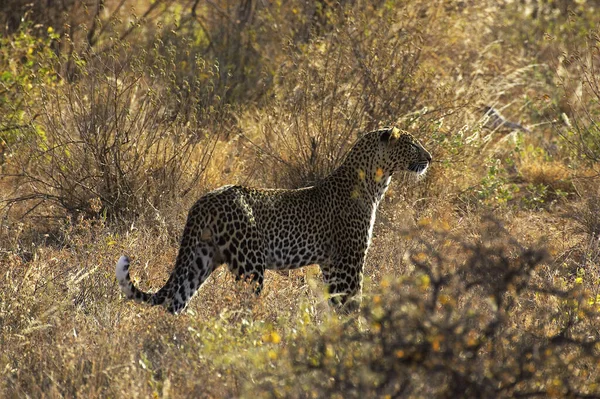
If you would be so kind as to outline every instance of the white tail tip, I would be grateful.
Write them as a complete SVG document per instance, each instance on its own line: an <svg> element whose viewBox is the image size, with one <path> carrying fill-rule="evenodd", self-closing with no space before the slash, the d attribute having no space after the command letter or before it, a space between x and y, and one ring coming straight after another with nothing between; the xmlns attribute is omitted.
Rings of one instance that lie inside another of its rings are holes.
<svg viewBox="0 0 600 399"><path fill-rule="evenodd" d="M115 269L116 273L116 277L120 287L127 297L131 297L132 291L131 284L129 278L129 271L130 261L127 256L121 256L118 261Z"/></svg>

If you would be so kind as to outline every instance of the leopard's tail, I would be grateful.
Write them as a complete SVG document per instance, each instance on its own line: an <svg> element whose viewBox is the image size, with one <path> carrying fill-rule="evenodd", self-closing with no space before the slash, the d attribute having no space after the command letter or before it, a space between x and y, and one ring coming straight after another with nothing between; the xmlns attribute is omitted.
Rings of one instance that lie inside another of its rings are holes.
<svg viewBox="0 0 600 399"><path fill-rule="evenodd" d="M140 290L131 282L129 270L130 264L130 259L126 256L121 256L116 265L116 277L122 292L123 292L128 299L132 299L138 302L147 303L151 305L161 305L165 302L166 296L165 294L168 289L169 284L167 284L157 292L153 294L144 292Z"/></svg>

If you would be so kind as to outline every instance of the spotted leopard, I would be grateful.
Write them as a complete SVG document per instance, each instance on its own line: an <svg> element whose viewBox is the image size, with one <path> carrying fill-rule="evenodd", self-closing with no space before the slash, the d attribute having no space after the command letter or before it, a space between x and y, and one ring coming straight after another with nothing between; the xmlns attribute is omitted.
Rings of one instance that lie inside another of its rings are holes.
<svg viewBox="0 0 600 399"><path fill-rule="evenodd" d="M319 264L333 306L346 306L350 303L360 304L365 256L370 244L377 209L390 183L392 174L397 171L408 171L418 175L424 174L430 165L431 156L413 136L396 128L384 128L363 135L352 147L341 166L315 186L298 189L257 189L236 185L224 186L201 197L189 211L174 269L164 286L152 294L141 291L132 284L129 273L130 259L123 255L116 264L116 276L121 289L127 298L153 305L164 305L169 312L176 314L183 310L198 289L218 266L225 263L236 277L254 281L257 295L262 289L265 269L287 270L314 264Z"/></svg>

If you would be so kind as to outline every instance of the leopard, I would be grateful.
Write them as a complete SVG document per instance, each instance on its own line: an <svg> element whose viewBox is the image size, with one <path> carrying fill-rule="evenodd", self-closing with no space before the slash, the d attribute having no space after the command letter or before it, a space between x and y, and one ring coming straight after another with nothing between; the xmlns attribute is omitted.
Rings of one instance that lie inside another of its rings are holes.
<svg viewBox="0 0 600 399"><path fill-rule="evenodd" d="M245 280L253 284L254 291L258 296L262 290L266 270L289 270L311 265L319 265L325 285L326 296L332 307L354 309L361 305L365 259L371 243L377 210L390 184L393 174L400 171L419 180L424 176L432 161L431 155L412 134L396 127L386 127L362 134L351 147L341 163L333 172L312 186L296 189L277 189L255 188L239 185L228 185L209 192L199 198L189 210L174 268L164 286L153 293L144 292L133 284L130 277L130 257L122 255L116 265L116 278L125 298L152 305L163 305L169 313L177 314L184 310L193 296L218 266L226 264L237 280Z"/></svg>

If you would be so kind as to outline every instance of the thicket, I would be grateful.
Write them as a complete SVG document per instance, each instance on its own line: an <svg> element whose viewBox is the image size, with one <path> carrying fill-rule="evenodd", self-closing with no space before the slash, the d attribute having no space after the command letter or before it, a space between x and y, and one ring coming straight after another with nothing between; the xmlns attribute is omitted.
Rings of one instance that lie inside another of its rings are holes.
<svg viewBox="0 0 600 399"><path fill-rule="evenodd" d="M594 397L599 395L600 195L598 180L600 153L600 47L598 1L515 2L375 1L265 1L243 0L116 2L62 1L46 13L46 2L10 0L0 13L0 265L0 396L103 397L109 396L280 397L422 397ZM186 315L177 318L121 300L114 277L114 263L123 252L137 256L134 276L146 290L161 286L171 269L186 211L199 195L219 185L237 183L274 187L298 187L313 184L336 167L360 132L392 124L414 133L433 154L434 164L423 182L395 182L382 205L366 270L365 295L360 313L348 316L330 313L315 268L268 275L263 295L256 299L219 268L200 291ZM525 129L515 131L491 122L483 110L490 106Z"/></svg>
<svg viewBox="0 0 600 399"><path fill-rule="evenodd" d="M442 230L428 233L411 233L418 243L410 254L408 262L416 272L399 279L383 280L361 310L360 318L336 321L322 332L298 335L283 349L289 368L275 370L260 387L274 397L363 397L368 394L383 397L475 397L482 398L547 396L558 397L582 397L597 393L598 378L588 371L597 362L599 338L595 326L600 315L596 306L587 302L582 291L558 288L539 278L539 270L556 268L540 244L527 247L509 235L499 223L487 218L477 240L469 241ZM538 301L543 303L533 318L531 303Z"/></svg>

